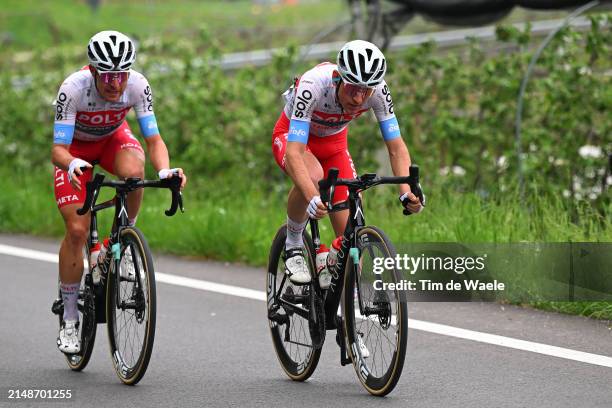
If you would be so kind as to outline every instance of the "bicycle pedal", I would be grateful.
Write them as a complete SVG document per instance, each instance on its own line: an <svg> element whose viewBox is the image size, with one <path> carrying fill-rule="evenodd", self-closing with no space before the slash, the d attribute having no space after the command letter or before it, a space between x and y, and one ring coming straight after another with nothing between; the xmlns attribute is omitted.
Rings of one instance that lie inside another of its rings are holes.
<svg viewBox="0 0 612 408"><path fill-rule="evenodd" d="M282 314L277 312L273 312L268 315L269 320L271 320L281 325L288 323L289 319L289 318L286 314Z"/></svg>

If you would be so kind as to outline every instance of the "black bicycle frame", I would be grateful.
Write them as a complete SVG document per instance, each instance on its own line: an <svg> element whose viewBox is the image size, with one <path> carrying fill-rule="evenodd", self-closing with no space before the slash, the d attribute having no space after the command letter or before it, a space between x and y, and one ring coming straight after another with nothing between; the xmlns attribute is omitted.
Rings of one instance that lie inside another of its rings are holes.
<svg viewBox="0 0 612 408"><path fill-rule="evenodd" d="M330 272L332 279L329 287L324 293L325 324L328 330L338 329L336 315L341 299L344 275L348 258L353 250L357 258L353 263L357 288L359 288L359 252L357 238L359 229L365 227L365 220L360 192L368 188L381 184L409 184L413 193L418 197L422 204L424 204L424 197L419 182L419 172L417 166L410 166L410 176L400 177L379 177L374 174L366 174L357 179L338 179L338 170L334 168L330 169L328 177L318 182L322 201L327 205L328 213L349 209L349 216L338 253L336 264ZM274 303L306 319L310 318L310 311L299 306L295 303L305 304L306 295L295 294L291 300L286 300L279 296L288 276L284 273L278 292L276 287L272 288ZM336 184L348 186L349 194L348 200L335 205L331 204ZM316 252L321 244L319 229L317 220L310 219L311 235ZM363 304L360 291L357 290L360 311L363 316L380 312L378 308L366 308ZM411 214L404 210L405 215ZM315 290L319 286L314 284Z"/></svg>
<svg viewBox="0 0 612 408"><path fill-rule="evenodd" d="M378 308L366 308L363 303L359 284L359 255L358 235L359 229L365 227L365 220L360 192L370 187L381 184L409 184L412 191L424 205L424 197L419 182L419 171L418 166L410 166L410 175L405 177L379 177L374 174L366 174L356 179L343 180L338 178L338 170L334 168L330 169L327 178L319 181L319 188L322 200L327 206L329 212L334 212L349 209L349 215L341 243L341 247L338 252L336 264L330 272L332 277L330 288L326 291L324 304L327 329L337 329L336 316L342 293L344 275L349 256L353 250L355 258L353 264L360 313L364 316L380 312ZM334 192L336 185L344 185L348 187L349 197L347 201L332 206ZM311 220L311 233L316 251L320 245L320 239L317 220ZM404 215L411 215L405 209Z"/></svg>
<svg viewBox="0 0 612 408"><path fill-rule="evenodd" d="M359 229L365 225L365 218L363 212L361 199L357 190L349 189L349 198L347 201L334 206L331 212L341 211L349 208L349 218L344 231L340 249L338 251L336 263L329 272L332 278L330 285L326 292L324 303L326 326L328 330L336 329L336 315L341 299L345 269L352 248L357 248L357 233ZM310 220L312 238L316 250L320 245L320 238L318 225L318 221L314 220ZM357 262L353 267L359 267Z"/></svg>
<svg viewBox="0 0 612 408"><path fill-rule="evenodd" d="M82 215L91 211L89 248L93 247L99 240L97 225L97 212L115 206L115 217L109 240L109 249L114 265L113 271L118 272L121 256L116 254L114 248L119 241L121 230L129 225L126 201L128 193L137 189L146 187L169 188L172 193L171 209L164 211L167 216L173 216L179 207L184 212L180 190L181 179L177 177L161 180L142 180L138 178L128 178L124 181L104 181L105 176L98 172L93 180L86 183L86 198L82 208L78 209L77 214ZM96 205L96 201L102 186L116 188L116 196L112 199ZM136 285L141 289L140 270L135 262ZM117 290L117 306L129 308L120 304L120 294Z"/></svg>

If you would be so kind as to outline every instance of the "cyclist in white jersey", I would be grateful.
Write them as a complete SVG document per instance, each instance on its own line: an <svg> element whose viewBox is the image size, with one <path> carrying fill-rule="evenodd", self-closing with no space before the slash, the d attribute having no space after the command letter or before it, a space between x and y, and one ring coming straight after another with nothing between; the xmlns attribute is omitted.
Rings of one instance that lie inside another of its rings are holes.
<svg viewBox="0 0 612 408"><path fill-rule="evenodd" d="M287 218L287 236L285 248L285 259L286 271L291 281L297 284L309 283L311 279L304 257L302 236L308 217L320 219L328 213L318 193L318 181L326 176L329 169L333 167L339 168L339 178L353 178L357 176L348 148L347 138L348 126L350 121L371 109L377 120L388 151L393 174L397 176L408 176L411 160L408 150L401 136L390 91L384 80L386 61L381 51L373 43L357 40L346 43L338 54L336 65L328 62L320 64L303 74L285 94L287 102L274 128L272 139L273 154L278 165L290 176L294 184L288 195ZM405 207L412 213L420 212L423 207L411 191L408 184L399 185L400 200L404 201L406 197L411 201ZM347 210L329 214L336 236L341 236L346 225L348 214ZM348 187L342 186L335 189L334 204L348 199ZM329 276L320 276L321 285L329 281Z"/></svg>
<svg viewBox="0 0 612 408"><path fill-rule="evenodd" d="M77 302L78 292L83 271L82 247L87 243L90 215L80 216L75 212L83 204L85 197L85 183L92 177L92 163L99 163L102 168L120 178L136 177L144 178L145 154L138 140L133 136L125 118L130 109L134 108L152 163L160 178L177 176L182 178L181 189L185 186L187 179L181 168L170 169L168 150L159 133L153 109L153 98L151 89L145 76L130 69L135 60L136 50L130 38L116 31L102 31L91 38L88 45L89 65L69 76L60 87L55 104L54 140L52 150L52 161L55 166L55 198L65 224L66 232L59 251L60 288L64 307L63 323L57 340L58 348L65 353L78 353L80 349ZM142 199L143 189L128 193L128 217L131 224L135 223Z"/></svg>

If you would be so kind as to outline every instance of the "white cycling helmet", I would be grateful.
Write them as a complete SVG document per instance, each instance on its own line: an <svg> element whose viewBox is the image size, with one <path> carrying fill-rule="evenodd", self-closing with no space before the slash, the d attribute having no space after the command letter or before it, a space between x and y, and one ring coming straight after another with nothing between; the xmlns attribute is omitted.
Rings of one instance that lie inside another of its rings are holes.
<svg viewBox="0 0 612 408"><path fill-rule="evenodd" d="M130 38L123 34L117 31L101 31L93 36L90 40L87 48L90 64L94 66L99 72L112 71L128 71L134 62L136 53L134 44Z"/></svg>
<svg viewBox="0 0 612 408"><path fill-rule="evenodd" d="M338 70L342 78L345 82L361 86L369 87L373 87L381 83L384 77L386 70L386 61L384 56L377 46L369 42L360 40L355 40L346 43L338 53L337 62Z"/></svg>

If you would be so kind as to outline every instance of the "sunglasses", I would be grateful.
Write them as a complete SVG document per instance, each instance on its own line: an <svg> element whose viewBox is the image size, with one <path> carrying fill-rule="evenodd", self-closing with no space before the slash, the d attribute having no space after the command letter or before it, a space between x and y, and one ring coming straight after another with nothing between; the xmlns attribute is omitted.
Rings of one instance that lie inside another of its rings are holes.
<svg viewBox="0 0 612 408"><path fill-rule="evenodd" d="M118 83L120 85L127 80L129 76L129 72L98 72L98 74L102 82L107 85L112 83L115 79Z"/></svg>
<svg viewBox="0 0 612 408"><path fill-rule="evenodd" d="M344 86L344 90L347 95L353 98L357 96L360 96L365 99L370 97L374 93L374 88L365 87L344 82L343 81Z"/></svg>

